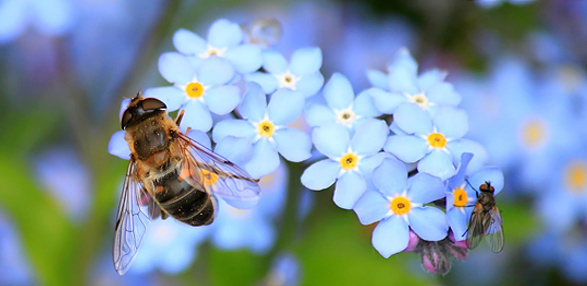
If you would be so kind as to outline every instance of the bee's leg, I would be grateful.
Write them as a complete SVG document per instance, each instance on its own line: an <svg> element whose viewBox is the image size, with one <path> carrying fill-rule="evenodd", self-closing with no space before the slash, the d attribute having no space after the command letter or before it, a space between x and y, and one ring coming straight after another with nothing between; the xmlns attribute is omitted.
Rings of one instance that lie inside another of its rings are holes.
<svg viewBox="0 0 587 286"><path fill-rule="evenodd" d="M179 113L175 120L176 125L180 125L184 115L185 111L185 110L181 109Z"/></svg>
<svg viewBox="0 0 587 286"><path fill-rule="evenodd" d="M192 128L188 126L186 129L185 133L187 136L187 134L191 129Z"/></svg>

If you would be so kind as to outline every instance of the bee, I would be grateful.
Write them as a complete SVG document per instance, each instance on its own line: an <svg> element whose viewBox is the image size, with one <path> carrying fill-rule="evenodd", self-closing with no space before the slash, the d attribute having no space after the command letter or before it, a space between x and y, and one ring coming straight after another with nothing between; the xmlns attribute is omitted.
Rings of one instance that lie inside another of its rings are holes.
<svg viewBox="0 0 587 286"><path fill-rule="evenodd" d="M254 207L260 196L260 189L257 179L253 179L243 170L228 160L216 154L180 131L179 125L184 115L181 111L175 120L171 119L163 102L154 98L145 98L138 94L130 102L121 117L121 126L125 133L125 138L131 151L130 160L124 181L115 223L113 251L113 261L115 269L121 276L128 270L134 259L150 219L171 217L183 223L193 226L207 225L213 223L217 210L216 196L221 197L234 207L243 208Z"/></svg>
<svg viewBox="0 0 587 286"><path fill-rule="evenodd" d="M479 190L473 189L478 193L476 202L470 218L466 239L468 248L472 249L476 248L485 235L489 247L494 253L498 253L502 251L504 246L504 239L502 219L498 208L495 201L494 192L494 188L491 183L486 181L485 183L479 186Z"/></svg>

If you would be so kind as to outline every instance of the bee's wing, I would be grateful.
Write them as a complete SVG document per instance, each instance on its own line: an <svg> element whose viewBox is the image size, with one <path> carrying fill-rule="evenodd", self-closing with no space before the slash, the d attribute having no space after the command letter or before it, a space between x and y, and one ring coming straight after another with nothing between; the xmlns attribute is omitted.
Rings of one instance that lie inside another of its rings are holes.
<svg viewBox="0 0 587 286"><path fill-rule="evenodd" d="M470 219L469 224L467 231L467 237L466 239L468 248L472 249L476 248L482 239L485 232L485 227L484 225L487 220L488 215L484 214L482 205L480 203L476 203Z"/></svg>
<svg viewBox="0 0 587 286"><path fill-rule="evenodd" d="M486 230L487 242L490 248L493 252L498 253L502 251L504 246L504 237L502 219L498 208L495 205L489 212L490 219L489 225Z"/></svg>
<svg viewBox="0 0 587 286"><path fill-rule="evenodd" d="M208 191L223 198L230 205L237 208L251 208L256 205L260 197L260 188L258 184L258 180L251 178L249 174L233 163L208 149L186 135L180 134L178 138L183 150L188 165L190 177L184 179L191 180L190 184L203 187ZM202 171L211 173L217 176L212 180L205 180L201 177Z"/></svg>
<svg viewBox="0 0 587 286"><path fill-rule="evenodd" d="M114 235L113 254L114 269L121 275L126 273L134 259L149 222L149 216L139 206L150 204L150 197L147 192L141 192L142 184L135 178L136 166L135 161L131 158L124 181L122 193L120 198L116 220Z"/></svg>

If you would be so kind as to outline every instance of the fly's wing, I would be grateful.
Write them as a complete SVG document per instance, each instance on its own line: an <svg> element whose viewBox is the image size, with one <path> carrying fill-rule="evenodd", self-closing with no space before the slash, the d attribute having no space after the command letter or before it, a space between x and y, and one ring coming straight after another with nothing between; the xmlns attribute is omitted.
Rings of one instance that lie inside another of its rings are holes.
<svg viewBox="0 0 587 286"><path fill-rule="evenodd" d="M498 253L502 251L504 246L504 239L502 219L498 208L495 206L489 211L490 221L486 233L487 242L489 247L494 253Z"/></svg>
<svg viewBox="0 0 587 286"><path fill-rule="evenodd" d="M136 166L135 161L131 158L126 174L120 199L116 219L114 235L113 252L113 261L115 270L121 275L127 272L134 259L146 230L149 220L149 216L142 210L140 206L150 204L150 197L147 192L143 192L141 183L136 178Z"/></svg>
<svg viewBox="0 0 587 286"><path fill-rule="evenodd" d="M258 180L251 178L249 174L228 160L206 148L196 141L181 133L178 138L183 151L189 175L184 178L194 186L201 186L207 191L224 199L230 205L236 208L244 209L255 207L260 197L260 188L258 184Z"/></svg>
<svg viewBox="0 0 587 286"><path fill-rule="evenodd" d="M486 227L485 225L489 218L488 214L484 213L482 205L480 203L476 203L470 219L469 224L467 231L467 237L466 239L468 248L472 249L476 248L482 239L485 232Z"/></svg>

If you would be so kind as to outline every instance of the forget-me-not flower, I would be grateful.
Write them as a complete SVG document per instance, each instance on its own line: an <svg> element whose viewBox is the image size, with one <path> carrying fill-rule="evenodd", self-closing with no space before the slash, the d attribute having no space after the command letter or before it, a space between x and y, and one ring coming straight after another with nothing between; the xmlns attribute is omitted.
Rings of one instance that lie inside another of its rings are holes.
<svg viewBox="0 0 587 286"><path fill-rule="evenodd" d="M414 104L425 110L432 112L440 105L449 105L454 106L458 105L461 99L460 95L454 91L452 84L443 81L448 73L435 69L425 72L418 76L417 72L418 66L416 62L406 48L401 48L394 56L391 62L388 66L388 74L375 70L368 70L367 76L374 88L370 89L369 92L373 98L375 105L382 113L393 114L400 104L405 102L409 102Z"/></svg>
<svg viewBox="0 0 587 286"><path fill-rule="evenodd" d="M313 127L333 122L344 126L352 130L366 120L372 119L381 114L376 109L372 102L370 97L364 93L360 93L356 98L351 83L344 75L338 73L334 73L329 81L325 84L323 93L326 104L316 103L310 104L306 109L306 119L309 125Z"/></svg>
<svg viewBox="0 0 587 286"><path fill-rule="evenodd" d="M383 257L387 258L394 254L405 250L408 246L410 228L422 239L429 241L438 241L446 237L448 232L448 219L443 211L435 207L423 205L445 197L443 185L439 178L423 173L419 173L409 178L405 164L394 158L386 158L373 172L373 181L378 190L369 190L362 195L353 208L362 224L367 225L379 221L372 234L372 241L373 245Z"/></svg>
<svg viewBox="0 0 587 286"><path fill-rule="evenodd" d="M245 80L256 82L261 85L267 94L272 93L278 89L284 88L299 92L306 97L312 96L318 92L324 83L324 78L320 71L322 64L322 53L320 48L315 47L296 50L292 55L289 63L281 53L274 50L267 50L263 51L263 69L267 72L256 72L245 76Z"/></svg>
<svg viewBox="0 0 587 286"><path fill-rule="evenodd" d="M253 72L259 69L262 63L261 47L243 42L245 36L240 26L236 23L223 19L219 19L212 24L208 33L207 40L192 32L184 29L180 29L174 34L173 39L174 45L178 51L188 56L193 64L196 68L208 59L214 58L226 60L231 64L238 73L245 74Z"/></svg>
<svg viewBox="0 0 587 286"><path fill-rule="evenodd" d="M247 92L238 110L244 119L226 119L216 124L213 130L213 139L217 144L217 149L235 148L241 150L251 150L250 159L242 165L251 176L259 178L276 170L280 163L278 153L289 161L299 162L310 158L311 140L307 133L286 126L292 123L302 114L305 98L301 93L286 89L279 90L272 95L268 104L267 97L260 86L255 83L249 83ZM227 143L222 139L228 136L243 137L248 140L231 141L231 145L226 147L221 145ZM238 143L244 146L234 145L233 144Z"/></svg>
<svg viewBox="0 0 587 286"><path fill-rule="evenodd" d="M335 123L326 124L314 129L312 136L313 141L318 151L328 157L309 166L304 172L301 177L302 184L312 190L321 190L330 186L336 181L333 200L337 206L346 209L351 209L357 200L367 189L367 184L365 176L370 177L372 171L386 155L384 152L379 152L383 146L388 134L388 129L384 121L378 120L370 120L363 123L351 137L348 129Z"/></svg>

